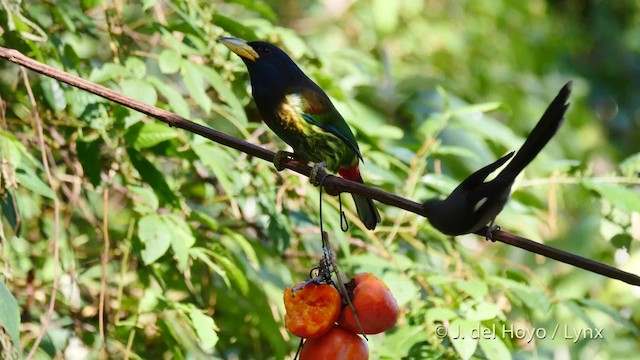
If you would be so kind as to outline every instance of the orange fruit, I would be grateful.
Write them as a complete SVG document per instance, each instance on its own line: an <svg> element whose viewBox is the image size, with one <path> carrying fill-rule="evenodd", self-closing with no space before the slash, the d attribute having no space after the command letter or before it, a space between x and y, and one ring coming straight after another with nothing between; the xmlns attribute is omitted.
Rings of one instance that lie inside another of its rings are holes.
<svg viewBox="0 0 640 360"><path fill-rule="evenodd" d="M326 333L319 337L311 339L305 341L300 354L300 360L367 360L369 356L368 344L359 336L341 328L340 326L335 326Z"/></svg>
<svg viewBox="0 0 640 360"><path fill-rule="evenodd" d="M365 334L376 334L385 331L394 326L397 320L399 311L398 304L390 290L385 283L375 276L369 273L357 274L353 279L355 286L352 301L362 328ZM341 326L356 334L361 333L353 315L351 308L347 305L343 310L338 323Z"/></svg>
<svg viewBox="0 0 640 360"><path fill-rule="evenodd" d="M297 291L293 294L290 288L286 288L283 297L286 311L285 318L285 327L293 334L299 337L306 338L313 338L323 335L332 328L340 315L342 305L340 296L337 290L331 285L318 285L312 283Z"/></svg>

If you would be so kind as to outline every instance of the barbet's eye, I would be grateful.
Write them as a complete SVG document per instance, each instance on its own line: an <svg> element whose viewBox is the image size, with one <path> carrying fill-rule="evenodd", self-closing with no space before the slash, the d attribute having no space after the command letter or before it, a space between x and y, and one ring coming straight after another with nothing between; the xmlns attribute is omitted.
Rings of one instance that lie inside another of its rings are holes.
<svg viewBox="0 0 640 360"><path fill-rule="evenodd" d="M263 48L262 51L263 54L266 55L270 55L272 51L270 50L272 49L267 48Z"/></svg>

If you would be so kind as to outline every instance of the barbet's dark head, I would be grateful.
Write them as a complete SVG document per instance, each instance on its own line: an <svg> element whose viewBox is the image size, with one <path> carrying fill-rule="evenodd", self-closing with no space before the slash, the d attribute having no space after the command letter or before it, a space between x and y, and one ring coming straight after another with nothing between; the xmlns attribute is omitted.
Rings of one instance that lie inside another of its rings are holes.
<svg viewBox="0 0 640 360"><path fill-rule="evenodd" d="M271 97L275 95L280 95L293 88L309 86L312 81L306 76L286 53L276 46L270 43L262 41L257 41L247 42L238 38L223 37L218 40L226 46L243 60L248 70L251 80L254 97L257 99L263 96Z"/></svg>

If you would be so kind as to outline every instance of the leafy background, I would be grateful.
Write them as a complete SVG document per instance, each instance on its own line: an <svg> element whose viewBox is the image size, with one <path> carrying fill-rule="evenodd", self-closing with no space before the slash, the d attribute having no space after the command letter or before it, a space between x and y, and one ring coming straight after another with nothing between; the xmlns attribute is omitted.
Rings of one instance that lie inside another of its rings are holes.
<svg viewBox="0 0 640 360"><path fill-rule="evenodd" d="M270 149L285 147L262 123L251 100L247 73L241 61L215 40L221 35L267 40L282 46L330 95L355 132L366 160L362 169L369 184L418 201L447 192L470 173L520 145L556 92L569 79L575 83L567 122L514 187L513 198L497 220L504 229L638 274L640 267L640 196L638 189L640 126L640 12L637 1L399 0L354 0L116 1L84 0L47 2L1 2L0 45L16 49L37 60ZM0 319L5 349L17 344L16 353L26 355L33 347L48 313L52 320L34 355L38 358L277 358L291 358L298 342L283 329L282 289L305 278L319 257L318 192L304 177L274 171L273 166L45 77L28 73L38 108L33 110L19 67L3 60L0 64L0 95L3 101L0 134L2 221L0 225ZM369 339L372 358L633 358L640 350L640 293L637 288L474 236L450 239L435 232L423 218L380 204L383 222L374 232L367 232L357 220L350 199L346 203L351 231L340 232L337 198L326 196L324 218L344 272L374 272L392 288L403 311L396 329ZM458 329L469 333L473 328L495 330L496 336L453 338ZM545 334L530 341L501 332L504 328ZM601 329L604 339L575 338L572 331ZM443 338L435 330L442 324L455 332ZM103 314L100 308L101 282L106 290ZM57 289L53 312L47 310L55 285ZM40 144L36 111L44 132ZM102 314L105 342L99 335Z"/></svg>

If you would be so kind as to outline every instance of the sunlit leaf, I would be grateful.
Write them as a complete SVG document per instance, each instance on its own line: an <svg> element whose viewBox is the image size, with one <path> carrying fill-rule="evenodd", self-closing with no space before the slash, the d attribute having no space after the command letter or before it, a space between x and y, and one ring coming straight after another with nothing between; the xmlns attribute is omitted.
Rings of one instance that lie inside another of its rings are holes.
<svg viewBox="0 0 640 360"><path fill-rule="evenodd" d="M217 331L219 330L214 321L210 316L208 316L201 311L193 308L189 314L193 326L199 339L200 345L205 351L209 351L213 350L216 345L218 341L218 336Z"/></svg>
<svg viewBox="0 0 640 360"><path fill-rule="evenodd" d="M206 93L205 82L198 66L195 64L186 61L182 64L184 75L184 82L191 96L205 113L205 114L209 114L211 110L212 102Z"/></svg>
<svg viewBox="0 0 640 360"><path fill-rule="evenodd" d="M182 64L182 59L179 53L170 49L166 49L161 52L159 57L158 62L161 72L168 74L174 74L179 71Z"/></svg>
<svg viewBox="0 0 640 360"><path fill-rule="evenodd" d="M461 359L470 359L475 352L478 345L478 329L480 329L480 322L474 322L461 319L454 319L450 324L447 334L450 341Z"/></svg>

